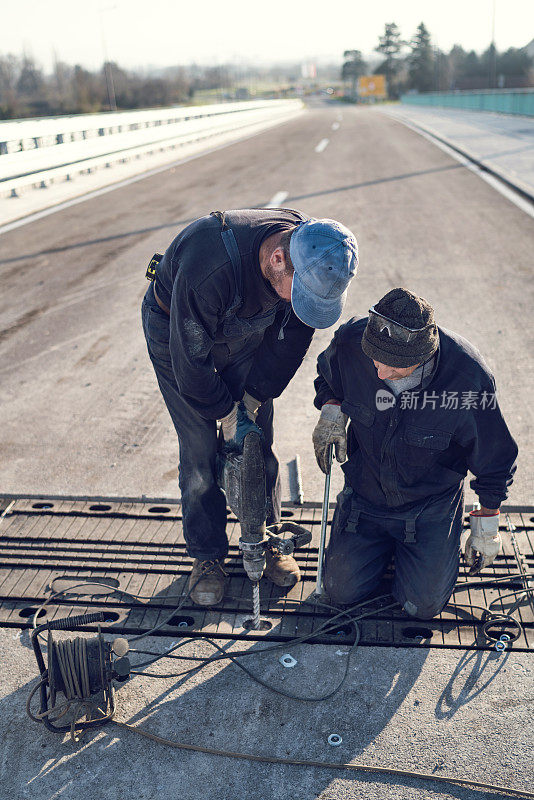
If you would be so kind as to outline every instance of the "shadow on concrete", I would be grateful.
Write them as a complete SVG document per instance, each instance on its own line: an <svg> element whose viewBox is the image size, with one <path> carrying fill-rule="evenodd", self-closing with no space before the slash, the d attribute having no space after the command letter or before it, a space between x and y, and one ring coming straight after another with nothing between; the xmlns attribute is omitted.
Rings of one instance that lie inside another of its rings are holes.
<svg viewBox="0 0 534 800"><path fill-rule="evenodd" d="M446 166L438 167L396 175L339 187L298 195L288 197L284 202L289 204L294 201L324 196L387 183L406 180L423 176L429 174L453 171L464 168L462 164L454 163Z"/></svg>
<svg viewBox="0 0 534 800"><path fill-rule="evenodd" d="M11 257L10 258L0 259L0 265L10 264L45 255L57 254L65 252L108 242L125 239L129 237L152 232L169 228L177 229L187 225L195 220L191 219L179 220L146 227L112 235L86 240L72 244L45 249Z"/></svg>
<svg viewBox="0 0 534 800"><path fill-rule="evenodd" d="M130 237L165 229L172 228L178 233L180 228L194 221L193 217L192 219L179 220L137 229L103 237L90 239L72 244L45 249L14 256L0 260L0 265L15 263L45 255L56 254L91 246L97 244L126 239ZM417 171L376 179L294 196L288 197L284 203L286 208L293 202L345 192L391 182L407 180L429 174L455 170L463 168L461 164L452 164L446 166ZM260 208L265 206L266 200L261 200L256 207Z"/></svg>
<svg viewBox="0 0 534 800"><path fill-rule="evenodd" d="M167 739L209 748L294 759L342 763L357 760L364 752L367 763L400 765L394 751L384 762L373 759L375 741L381 736L419 678L429 650L362 647L352 652L347 679L335 697L318 703L285 698L256 683L232 663L220 661L177 678L159 678L155 693L153 678L135 676L117 688L117 717ZM356 792L361 785L412 787L459 798L486 798L485 792L446 784L433 784L406 776L378 775L316 768L256 763L170 749L108 724L103 730L107 737L89 731L77 747L24 717L23 707L34 680L0 702L0 720L12 719L16 702L17 736L8 736L7 751L30 747L30 756L18 770L26 788L24 795L47 800L62 786L61 798L79 797L76 775L97 774L105 763L106 798L127 797L128 771L134 769L137 776L148 770L146 781L153 763L179 781L181 796L194 800L212 796L227 800L263 796L275 799L286 797L289 785L293 799L322 795L334 779L353 782ZM318 695L335 685L344 673L349 647L336 644L326 646L285 643L277 650L261 654L273 642L242 643L249 655L242 659L251 670L274 687L304 695ZM499 671L473 692L474 684L493 657L490 653L465 653L439 702L436 717L452 716L458 708L481 692ZM169 646L168 639L150 638L134 643L133 647L160 652ZM169 659L146 671L179 672L192 664ZM154 598L180 594L186 580L182 576ZM455 682L473 659L470 677L454 697ZM278 657L289 651L297 660L296 668L288 669L281 665ZM206 655L206 648L192 638L183 652ZM329 747L326 740L332 732L344 737L341 747ZM29 632L22 633L21 644L29 646ZM153 786L154 794L140 792L143 798L161 796ZM232 641L218 643L226 652L232 645ZM147 656L132 654L132 661L146 660Z"/></svg>
<svg viewBox="0 0 534 800"><path fill-rule="evenodd" d="M435 714L438 719L451 719L460 708L473 700L484 691L499 674L508 661L509 653L502 655L498 653L478 650L464 652L449 681L441 695L436 706ZM485 672L489 673L483 683L481 680ZM490 667L496 668L489 674Z"/></svg>

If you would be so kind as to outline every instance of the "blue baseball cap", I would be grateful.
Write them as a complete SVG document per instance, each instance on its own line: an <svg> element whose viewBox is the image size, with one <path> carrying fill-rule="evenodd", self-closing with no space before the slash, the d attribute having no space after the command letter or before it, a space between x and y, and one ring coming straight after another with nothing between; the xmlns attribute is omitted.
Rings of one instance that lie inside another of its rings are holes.
<svg viewBox="0 0 534 800"><path fill-rule="evenodd" d="M340 318L346 297L348 284L356 272L358 264L358 247L356 239L350 230L338 222L330 219L312 219L300 224L294 231L290 240L290 255L294 268L291 296L292 307L298 318L308 326L314 328L328 328Z"/></svg>

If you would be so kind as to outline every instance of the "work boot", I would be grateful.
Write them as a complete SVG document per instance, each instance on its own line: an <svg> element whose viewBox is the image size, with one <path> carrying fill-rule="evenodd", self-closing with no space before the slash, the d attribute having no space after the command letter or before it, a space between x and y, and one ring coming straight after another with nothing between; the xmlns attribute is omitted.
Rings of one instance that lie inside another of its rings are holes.
<svg viewBox="0 0 534 800"><path fill-rule="evenodd" d="M222 566L222 560L204 560L194 559L193 566L188 585L189 595L192 601L199 606L212 606L218 604L223 599L227 575Z"/></svg>
<svg viewBox="0 0 534 800"><path fill-rule="evenodd" d="M271 579L275 585L282 587L290 587L296 584L301 578L300 570L293 556L289 555L282 555L276 548L267 548L265 552L266 562L264 573L267 577Z"/></svg>

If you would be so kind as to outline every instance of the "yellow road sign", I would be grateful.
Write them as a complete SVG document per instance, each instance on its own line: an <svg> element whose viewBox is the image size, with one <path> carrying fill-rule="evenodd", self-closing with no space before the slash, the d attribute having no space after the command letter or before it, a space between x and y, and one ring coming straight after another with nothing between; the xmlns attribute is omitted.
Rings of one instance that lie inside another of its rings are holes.
<svg viewBox="0 0 534 800"><path fill-rule="evenodd" d="M386 97L386 88L385 75L379 75L361 76L358 80L358 95L361 97Z"/></svg>

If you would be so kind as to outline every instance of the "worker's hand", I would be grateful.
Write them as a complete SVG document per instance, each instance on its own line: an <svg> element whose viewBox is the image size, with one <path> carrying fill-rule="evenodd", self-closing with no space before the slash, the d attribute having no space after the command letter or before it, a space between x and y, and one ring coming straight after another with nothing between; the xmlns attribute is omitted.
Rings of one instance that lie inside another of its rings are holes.
<svg viewBox="0 0 534 800"><path fill-rule="evenodd" d="M464 558L471 567L470 574L475 574L492 563L499 552L502 544L499 532L499 524L500 514L498 509L489 515L482 514L489 509L482 509L478 511L472 511L469 516L470 526L470 534L465 545Z"/></svg>
<svg viewBox="0 0 534 800"><path fill-rule="evenodd" d="M322 406L321 415L312 436L316 459L321 470L326 474L329 470L329 466L327 463L327 451L330 444L335 444L335 453L337 461L341 463L346 460L347 450L347 440L346 431L347 417L341 410L339 404L335 403L328 403Z"/></svg>
<svg viewBox="0 0 534 800"><path fill-rule="evenodd" d="M255 422L261 403L260 401L253 397L245 391L242 401L247 411L249 418L254 422Z"/></svg>
<svg viewBox="0 0 534 800"><path fill-rule="evenodd" d="M261 430L251 418L247 410L243 401L235 402L228 415L221 419L220 421L224 442L224 450L227 452L241 452L243 447L243 442L246 435L252 431L257 432L260 436L264 436Z"/></svg>

